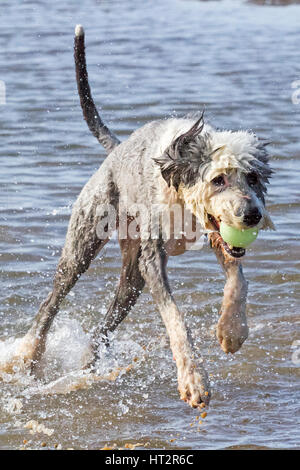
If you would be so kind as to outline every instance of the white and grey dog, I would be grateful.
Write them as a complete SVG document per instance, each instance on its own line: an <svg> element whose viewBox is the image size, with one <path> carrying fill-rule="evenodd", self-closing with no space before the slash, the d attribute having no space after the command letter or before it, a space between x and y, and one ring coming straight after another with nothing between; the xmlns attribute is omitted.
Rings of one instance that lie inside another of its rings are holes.
<svg viewBox="0 0 300 470"><path fill-rule="evenodd" d="M75 58L78 89L84 116L90 129L109 154L101 166L84 187L74 205L63 250L54 279L53 290L42 304L31 328L24 338L22 352L24 361L34 368L44 351L47 333L62 301L109 239L113 230L122 227L123 235L119 237L123 263L120 281L113 301L102 323L94 334L93 351L96 359L99 344L126 316L147 284L167 329L173 354L176 361L180 396L194 408L210 400L209 382L201 360L195 357L191 338L170 289L166 269L168 257L181 254L198 238L197 225L207 232L212 247L226 275L226 281L217 332L217 336L224 351L233 353L239 349L247 337L246 305L247 283L244 278L240 259L245 253L244 249L230 246L224 242L219 233L219 225L221 221L239 229L257 226L261 229L274 228L265 206L266 185L271 174L265 147L253 133L245 131L218 131L204 124L203 114L198 120L187 118L174 118L152 122L134 132L127 141L121 143L103 123L92 100L86 68L83 27L77 26L75 32ZM189 214L193 234L187 234L185 222L179 222L180 230L175 233L177 221L174 211L164 227L164 217L160 218L153 236L153 220L158 208L163 215L176 205L177 214ZM130 225L135 222L134 235L130 234ZM116 214L114 222L112 213Z"/></svg>

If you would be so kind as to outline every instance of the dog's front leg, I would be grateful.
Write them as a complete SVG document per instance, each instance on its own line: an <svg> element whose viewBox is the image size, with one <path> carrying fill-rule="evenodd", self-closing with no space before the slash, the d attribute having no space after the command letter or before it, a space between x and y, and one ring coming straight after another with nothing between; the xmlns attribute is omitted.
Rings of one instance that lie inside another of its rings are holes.
<svg viewBox="0 0 300 470"><path fill-rule="evenodd" d="M168 282L166 268L167 257L161 241L157 240L149 240L142 243L142 252L140 260L140 269L143 276L159 309L170 339L170 344L173 355L176 362L178 373L178 387L181 398L193 407L197 407L203 402L208 404L210 397L209 381L205 370L199 360L197 361L194 354L191 340L184 322L183 315L178 309L176 304L172 296Z"/></svg>
<svg viewBox="0 0 300 470"><path fill-rule="evenodd" d="M216 256L222 267L226 275L226 281L224 289L224 294L220 314L221 315L217 327L217 336L224 352L229 353L233 353L240 349L241 346L248 336L248 332L246 312L247 283L243 274L241 261L230 256L225 252L219 239L219 235L214 233L210 237L213 250L214 249Z"/></svg>

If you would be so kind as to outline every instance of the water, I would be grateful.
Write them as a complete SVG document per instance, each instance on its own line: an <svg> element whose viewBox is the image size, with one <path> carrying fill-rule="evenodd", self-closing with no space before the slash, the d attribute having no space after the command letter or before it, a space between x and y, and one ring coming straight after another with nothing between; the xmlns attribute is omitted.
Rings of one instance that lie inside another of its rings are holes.
<svg viewBox="0 0 300 470"><path fill-rule="evenodd" d="M177 391L175 367L165 339L162 322L147 291L141 298L133 311L116 332L110 357L103 355L98 380L86 379L81 370L86 357L90 334L103 316L112 298L120 267L118 246L114 240L103 252L67 298L51 330L39 381L23 373L6 376L1 385L0 414L0 448L21 448L26 438L28 448L40 448L42 441L49 447L100 449L106 445L121 447L139 443L138 448L193 449L244 448L299 448L299 357L295 341L299 340L299 233L300 229L299 202L300 154L299 141L300 105L292 104L293 82L300 79L299 52L299 5L273 7L234 1L210 2L175 0L160 2L86 0L75 5L70 0L1 1L1 80L5 80L7 104L1 106L1 169L0 218L1 260L0 356L2 360L15 345L15 340L28 329L39 305L50 289L52 277L64 239L72 204L84 184L101 163L104 153L83 122L75 83L73 57L73 28L78 22L86 27L88 69L94 96L108 124L124 140L133 130L152 119L176 113L180 115L206 107L207 119L220 128L250 128L271 142L272 166L276 170L267 201L278 231L262 234L249 251L244 263L246 276L250 283L248 313L250 336L240 352L228 357L221 351L214 333L224 282L223 275L209 247L172 259L169 266L170 278L178 304L185 313L197 346L204 356L213 386L213 397L207 417L199 427L195 418L199 414L180 401Z"/></svg>

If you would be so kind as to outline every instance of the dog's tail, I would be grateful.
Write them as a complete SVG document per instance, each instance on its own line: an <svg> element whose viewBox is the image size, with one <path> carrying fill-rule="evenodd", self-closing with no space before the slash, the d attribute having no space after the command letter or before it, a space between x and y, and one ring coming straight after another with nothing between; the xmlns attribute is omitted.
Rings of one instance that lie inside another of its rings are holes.
<svg viewBox="0 0 300 470"><path fill-rule="evenodd" d="M119 139L113 134L103 122L99 115L91 94L91 92L88 80L88 75L86 65L85 51L84 34L84 30L81 25L77 25L75 29L74 48L74 54L76 73L77 86L84 118L87 123L89 128L93 134L104 147L108 154L120 143Z"/></svg>

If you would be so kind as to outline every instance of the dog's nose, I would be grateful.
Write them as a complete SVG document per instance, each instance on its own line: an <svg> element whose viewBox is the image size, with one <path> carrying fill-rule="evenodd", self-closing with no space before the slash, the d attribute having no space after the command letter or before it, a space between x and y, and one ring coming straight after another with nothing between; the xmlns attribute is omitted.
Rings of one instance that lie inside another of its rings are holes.
<svg viewBox="0 0 300 470"><path fill-rule="evenodd" d="M254 226L258 224L262 217L262 215L258 208L255 207L255 208L249 210L244 216L243 221L246 225L250 226Z"/></svg>

